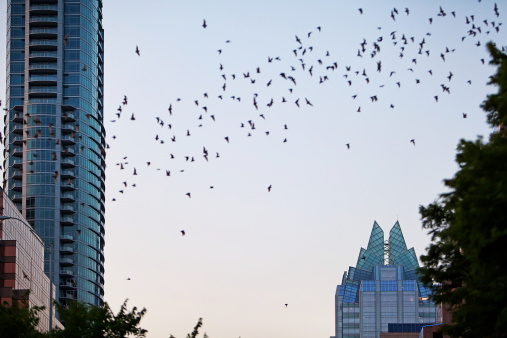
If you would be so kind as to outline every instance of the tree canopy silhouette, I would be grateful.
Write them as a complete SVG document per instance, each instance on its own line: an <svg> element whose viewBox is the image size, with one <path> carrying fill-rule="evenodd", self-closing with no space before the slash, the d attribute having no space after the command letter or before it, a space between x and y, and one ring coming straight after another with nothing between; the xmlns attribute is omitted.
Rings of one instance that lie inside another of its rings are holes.
<svg viewBox="0 0 507 338"><path fill-rule="evenodd" d="M37 326L39 322L38 313L45 308L35 306L30 308L27 299L28 292L23 299L17 301L14 297L10 302L4 301L0 306L0 337L10 337L14 338L21 337L31 338L38 337L44 337L44 334L37 331Z"/></svg>
<svg viewBox="0 0 507 338"><path fill-rule="evenodd" d="M436 201L426 207L420 206L423 228L428 229L432 237L432 242L427 249L426 255L420 256L423 266L420 270L422 283L434 288L433 298L436 303L445 304L453 310L453 324L443 326L443 332L454 337L507 337L507 257L505 253L507 240L507 135L504 128L507 124L507 55L489 43L488 48L492 57L490 64L498 67L496 74L491 77L489 84L498 86L498 93L489 95L481 106L487 113L487 121L495 130L486 142L480 137L474 141L461 140L458 146L456 158L459 168L453 178L444 181L450 192L441 194Z"/></svg>
<svg viewBox="0 0 507 338"><path fill-rule="evenodd" d="M135 306L128 312L127 305L128 300L125 300L117 314L114 314L108 304L106 303L99 307L91 306L77 301L73 302L66 308L57 303L55 305L62 321L65 325L65 329L57 329L52 332L52 337L79 338L85 337L90 338L108 337L115 338L122 338L131 335L137 337L145 337L148 331L139 327L140 321L147 311L144 308L139 312Z"/></svg>

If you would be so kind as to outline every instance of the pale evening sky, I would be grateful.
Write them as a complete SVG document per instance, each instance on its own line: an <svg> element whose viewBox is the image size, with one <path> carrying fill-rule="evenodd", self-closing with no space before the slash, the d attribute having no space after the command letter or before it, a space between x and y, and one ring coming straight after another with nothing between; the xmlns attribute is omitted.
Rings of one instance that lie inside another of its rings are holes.
<svg viewBox="0 0 507 338"><path fill-rule="evenodd" d="M499 18L494 14L494 1L323 1L155 1L108 0L104 2L105 54L105 123L108 143L106 193L105 299L116 312L127 297L130 305L149 309L140 326L149 330L148 337L184 337L203 316L203 329L212 338L328 337L334 334L334 293L344 271L356 263L360 247L365 247L375 219L387 234L398 218L408 246L421 256L430 239L422 229L418 207L430 203L445 189L441 180L451 177L457 168L454 160L458 139L490 134L480 103L496 88L485 86L495 67L489 66L485 42L505 43L506 36L503 25L496 30L506 11L499 1ZM119 119L116 114L125 94L129 98ZM1 55L5 55L5 31L0 36ZM3 71L0 91L5 102L5 75ZM5 22L5 0L0 19ZM203 146L208 151L208 161L203 156ZM380 49L372 56L375 41ZM5 70L5 58L1 58L0 65Z"/></svg>

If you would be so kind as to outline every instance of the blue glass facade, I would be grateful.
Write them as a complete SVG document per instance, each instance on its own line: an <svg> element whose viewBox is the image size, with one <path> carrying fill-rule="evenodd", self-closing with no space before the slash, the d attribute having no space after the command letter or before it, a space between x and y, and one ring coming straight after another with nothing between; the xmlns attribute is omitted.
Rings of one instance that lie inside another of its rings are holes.
<svg viewBox="0 0 507 338"><path fill-rule="evenodd" d="M343 275L342 284L337 286L335 297L335 338L366 337L379 337L381 332L412 332L423 325L437 323L437 307L428 299L429 291L418 280L416 270L419 266L414 250L407 248L400 225L397 221L389 233L389 239L384 242L384 233L378 224L374 222L367 249L361 248L359 254L356 267L350 267Z"/></svg>
<svg viewBox="0 0 507 338"><path fill-rule="evenodd" d="M105 131L103 125L103 55L102 0L7 0L7 95L5 116L4 189L24 216L46 243L52 243L54 250L53 264L54 280L57 287L56 299L63 304L74 299L94 305L102 305L104 292L105 154ZM49 257L45 257L45 271L49 275Z"/></svg>

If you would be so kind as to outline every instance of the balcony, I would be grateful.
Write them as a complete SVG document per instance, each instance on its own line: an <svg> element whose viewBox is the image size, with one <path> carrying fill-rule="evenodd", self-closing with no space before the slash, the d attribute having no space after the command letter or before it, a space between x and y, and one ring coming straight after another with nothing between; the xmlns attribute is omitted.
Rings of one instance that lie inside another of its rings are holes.
<svg viewBox="0 0 507 338"><path fill-rule="evenodd" d="M16 113L15 114L13 120L12 118L13 122L19 123L23 123L23 114L18 112Z"/></svg>
<svg viewBox="0 0 507 338"><path fill-rule="evenodd" d="M75 167L75 163L73 159L69 158L65 158L61 160L61 164L62 168L71 168Z"/></svg>
<svg viewBox="0 0 507 338"><path fill-rule="evenodd" d="M31 27L56 27L58 23L58 17L56 16L32 16L31 15L30 20Z"/></svg>
<svg viewBox="0 0 507 338"><path fill-rule="evenodd" d="M43 62L41 63L31 63L29 66L29 70L33 71L36 70L54 70L56 73L57 67L57 63L53 62Z"/></svg>
<svg viewBox="0 0 507 338"><path fill-rule="evenodd" d="M71 214L75 213L74 207L71 205L62 205L60 209L61 213L64 214Z"/></svg>
<svg viewBox="0 0 507 338"><path fill-rule="evenodd" d="M61 128L62 132L62 133L66 134L70 133L75 132L75 126L71 124L62 124Z"/></svg>
<svg viewBox="0 0 507 338"><path fill-rule="evenodd" d="M22 198L23 194L18 192L17 192L11 195L12 202L13 201L15 203L20 203L22 202Z"/></svg>
<svg viewBox="0 0 507 338"><path fill-rule="evenodd" d="M57 92L57 87L55 86L49 86L51 87L43 86L32 86L29 88L29 92L30 98L38 97L47 98L52 97L56 98Z"/></svg>
<svg viewBox="0 0 507 338"><path fill-rule="evenodd" d="M57 13L58 9L58 5L42 4L38 4L36 5L31 5L30 8L30 12L34 13L47 14L53 14Z"/></svg>
<svg viewBox="0 0 507 338"><path fill-rule="evenodd" d="M31 84L50 85L56 86L57 79L57 75L29 75L29 80Z"/></svg>
<svg viewBox="0 0 507 338"><path fill-rule="evenodd" d="M74 171L70 170L63 170L61 173L61 177L65 179L71 178L75 178L75 174Z"/></svg>
<svg viewBox="0 0 507 338"><path fill-rule="evenodd" d="M16 180L22 180L22 178L23 174L21 170L14 170L14 172L12 176L11 177Z"/></svg>
<svg viewBox="0 0 507 338"><path fill-rule="evenodd" d="M62 288L66 288L75 289L77 286L74 280L72 278L71 280L67 280L63 282L62 283L61 281L59 286Z"/></svg>
<svg viewBox="0 0 507 338"><path fill-rule="evenodd" d="M72 246L68 245L62 245L60 248L60 252L64 254L69 254L74 253L74 248Z"/></svg>
<svg viewBox="0 0 507 338"><path fill-rule="evenodd" d="M62 292L60 296L60 299L65 300L75 300L76 298L76 297L75 293L71 292ZM61 272L60 274L62 274Z"/></svg>
<svg viewBox="0 0 507 338"><path fill-rule="evenodd" d="M56 61L58 54L56 51L30 51L29 56L30 60L45 61Z"/></svg>
<svg viewBox="0 0 507 338"><path fill-rule="evenodd" d="M69 254L74 253L74 250L72 246L61 246L60 248L60 252L64 254Z"/></svg>
<svg viewBox="0 0 507 338"><path fill-rule="evenodd" d="M77 108L74 106L66 104L62 104L62 111L67 112L74 112Z"/></svg>
<svg viewBox="0 0 507 338"><path fill-rule="evenodd" d="M22 134L23 132L23 125L21 124L15 124L13 127L12 132L16 134Z"/></svg>
<svg viewBox="0 0 507 338"><path fill-rule="evenodd" d="M67 147L63 149L61 153L62 157L66 157L75 156L75 152L74 148L69 148Z"/></svg>
<svg viewBox="0 0 507 338"><path fill-rule="evenodd" d="M30 23L35 22L53 22L57 23L58 21L58 17L56 16L31 16L30 19Z"/></svg>
<svg viewBox="0 0 507 338"><path fill-rule="evenodd" d="M35 97L30 97L28 103L31 104L38 103L42 103L57 104L56 98L54 97L39 98Z"/></svg>
<svg viewBox="0 0 507 338"><path fill-rule="evenodd" d="M64 191L71 191L75 190L75 187L73 183L65 183L61 185L61 190Z"/></svg>
<svg viewBox="0 0 507 338"><path fill-rule="evenodd" d="M29 46L54 46L54 47L58 46L58 40L54 39L31 39L29 43Z"/></svg>
<svg viewBox="0 0 507 338"><path fill-rule="evenodd" d="M30 38L56 38L58 33L58 32L57 28L33 28L29 30Z"/></svg>
<svg viewBox="0 0 507 338"><path fill-rule="evenodd" d="M11 187L13 191L17 191L18 192L22 191L22 186L23 186L22 182L12 182Z"/></svg>
<svg viewBox="0 0 507 338"><path fill-rule="evenodd" d="M74 145L75 143L75 139L71 134L67 134L62 136L61 141L62 145Z"/></svg>
<svg viewBox="0 0 507 338"><path fill-rule="evenodd" d="M57 87L55 86L34 86L29 88L29 92L30 94L35 93L55 93L56 95Z"/></svg>
<svg viewBox="0 0 507 338"><path fill-rule="evenodd" d="M43 39L45 40L34 40L30 42L30 51L56 51L57 49L57 45L55 42L54 44L49 42L42 43L42 41L57 41L55 40L49 40Z"/></svg>
<svg viewBox="0 0 507 338"><path fill-rule="evenodd" d="M61 235L60 237L60 241L63 243L73 243L74 241L74 237L71 235Z"/></svg>
<svg viewBox="0 0 507 338"><path fill-rule="evenodd" d="M65 122L75 122L76 120L75 116L72 112L69 112L62 114L62 120Z"/></svg>
<svg viewBox="0 0 507 338"><path fill-rule="evenodd" d="M74 260L70 258L61 258L60 261L60 266L73 266L74 264Z"/></svg>
<svg viewBox="0 0 507 338"><path fill-rule="evenodd" d="M15 157L22 157L23 155L23 147L21 146L16 146L18 147L14 147L12 151L12 155Z"/></svg>
<svg viewBox="0 0 507 338"><path fill-rule="evenodd" d="M74 275L73 271L69 270L60 270L60 276L73 277Z"/></svg>
<svg viewBox="0 0 507 338"><path fill-rule="evenodd" d="M39 100L46 99L56 99L57 95L57 93L55 92L53 93L29 93L30 102L34 104L34 100L39 99Z"/></svg>
<svg viewBox="0 0 507 338"><path fill-rule="evenodd" d="M56 28L33 28L29 30L30 35L31 34L58 34L58 29Z"/></svg>
<svg viewBox="0 0 507 338"><path fill-rule="evenodd" d="M70 226L74 225L74 218L69 216L65 216L60 218L60 222L62 226Z"/></svg>
<svg viewBox="0 0 507 338"><path fill-rule="evenodd" d="M29 77L29 81L57 81L57 76L55 75L32 75Z"/></svg>
<svg viewBox="0 0 507 338"><path fill-rule="evenodd" d="M62 202L74 202L75 200L74 194L72 193L62 193L60 196Z"/></svg>
<svg viewBox="0 0 507 338"><path fill-rule="evenodd" d="M23 164L23 159L21 158L12 158L14 159L10 162L11 164L14 168L18 168L18 169L22 168Z"/></svg>

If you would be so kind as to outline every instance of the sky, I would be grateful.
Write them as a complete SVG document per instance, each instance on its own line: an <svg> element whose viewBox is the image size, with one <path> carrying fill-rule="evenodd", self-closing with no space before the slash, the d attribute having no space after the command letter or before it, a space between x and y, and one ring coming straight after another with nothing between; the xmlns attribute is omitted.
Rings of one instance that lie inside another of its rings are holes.
<svg viewBox="0 0 507 338"><path fill-rule="evenodd" d="M500 45L507 38L501 23L506 7L499 2L499 18L494 13L494 1L324 1L182 1L104 1L105 57L105 125L107 133L105 287L105 299L116 312L127 297L130 305L148 309L140 325L149 331L148 337L184 337L202 316L203 329L211 338L236 337L328 337L334 334L334 294L345 270L356 264L360 248L366 246L374 220L383 228L386 237L398 219L409 248L413 246L419 257L431 241L422 226L418 207L431 203L446 190L443 179L452 177L458 168L454 160L458 141L491 134L480 102L497 89L486 84L493 71L485 45L490 40ZM5 33L0 35L0 53L5 54ZM1 79L0 90L5 101L5 78ZM0 59L0 66L5 70L5 58ZM5 23L5 11L1 11L0 18ZM129 103L121 104L126 94Z"/></svg>

